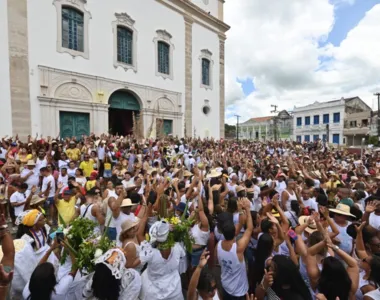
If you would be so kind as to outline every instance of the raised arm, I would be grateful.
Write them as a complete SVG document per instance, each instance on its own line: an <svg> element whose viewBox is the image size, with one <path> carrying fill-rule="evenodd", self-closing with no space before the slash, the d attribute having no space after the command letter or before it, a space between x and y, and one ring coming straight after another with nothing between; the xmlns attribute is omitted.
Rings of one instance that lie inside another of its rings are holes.
<svg viewBox="0 0 380 300"><path fill-rule="evenodd" d="M247 221L247 227L242 237L237 243L237 253L239 254L243 254L249 243L252 235L253 228L253 224L251 215L250 210L250 201L246 198L243 200L238 200L243 202L242 205L246 215Z"/></svg>

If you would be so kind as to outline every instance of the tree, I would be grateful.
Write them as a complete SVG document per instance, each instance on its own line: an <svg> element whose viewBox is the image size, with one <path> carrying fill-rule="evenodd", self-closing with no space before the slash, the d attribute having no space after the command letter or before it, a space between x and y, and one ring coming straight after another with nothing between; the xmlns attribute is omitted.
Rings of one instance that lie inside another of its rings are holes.
<svg viewBox="0 0 380 300"><path fill-rule="evenodd" d="M371 145L377 146L379 141L378 140L378 136L370 136L368 140L368 144L373 144Z"/></svg>
<svg viewBox="0 0 380 300"><path fill-rule="evenodd" d="M235 138L236 136L236 126L234 125L225 124L225 137L228 138Z"/></svg>

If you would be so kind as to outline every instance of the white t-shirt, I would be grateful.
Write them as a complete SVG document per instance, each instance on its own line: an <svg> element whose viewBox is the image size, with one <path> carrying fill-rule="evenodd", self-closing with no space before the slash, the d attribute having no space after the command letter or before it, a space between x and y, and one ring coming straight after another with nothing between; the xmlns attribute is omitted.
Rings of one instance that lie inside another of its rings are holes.
<svg viewBox="0 0 380 300"><path fill-rule="evenodd" d="M46 177L44 177L42 183L42 187L41 191L44 192L46 191L49 183L51 188L48 195L48 198L54 197L56 189L54 177L51 174Z"/></svg>
<svg viewBox="0 0 380 300"><path fill-rule="evenodd" d="M20 203L25 202L29 195L30 195L30 191L28 189L24 194L17 191L11 195L10 200L11 203ZM25 205L21 205L23 206L14 207L14 212L16 217L20 215L24 210Z"/></svg>
<svg viewBox="0 0 380 300"><path fill-rule="evenodd" d="M68 175L64 176L63 176L60 174L58 178L57 184L58 182L58 184L62 183L63 185L62 190L61 188L60 193L62 193L64 189L68 187Z"/></svg>
<svg viewBox="0 0 380 300"><path fill-rule="evenodd" d="M66 276L62 277L60 281L55 285L54 290L51 295L51 300L64 300L66 299L66 295L73 281L73 277L70 275L64 275ZM28 299L30 295L29 286L29 282L28 282L25 287L23 291L23 299L26 300Z"/></svg>
<svg viewBox="0 0 380 300"><path fill-rule="evenodd" d="M305 207L309 207L309 208L313 209L318 212L318 205L316 201L310 198L307 200L302 199L303 202Z"/></svg>
<svg viewBox="0 0 380 300"><path fill-rule="evenodd" d="M121 211L118 217L119 218L113 218L113 223L117 233L116 240L116 246L120 247L122 244L119 239L119 238L121 231L121 225L127 220L136 221L137 219L135 215L131 212L129 215L125 214L122 212Z"/></svg>
<svg viewBox="0 0 380 300"><path fill-rule="evenodd" d="M40 174L40 170L42 167L46 167L47 165L47 161L46 159L40 160L38 157L36 160L36 164L35 169L38 175Z"/></svg>
<svg viewBox="0 0 380 300"><path fill-rule="evenodd" d="M67 171L67 173L69 177L76 177L75 174L75 173L77 169L77 168L72 169L68 168Z"/></svg>
<svg viewBox="0 0 380 300"><path fill-rule="evenodd" d="M369 225L375 228L376 230L380 230L380 216L376 215L375 213L371 213L369 217Z"/></svg>
<svg viewBox="0 0 380 300"><path fill-rule="evenodd" d="M34 168L33 173L30 177L29 175L28 179L24 182L27 184L28 184L28 190L29 190L34 186L36 186L36 188L39 184L39 172L35 169ZM24 169L23 169L20 175L23 178L27 176L32 170L26 168Z"/></svg>

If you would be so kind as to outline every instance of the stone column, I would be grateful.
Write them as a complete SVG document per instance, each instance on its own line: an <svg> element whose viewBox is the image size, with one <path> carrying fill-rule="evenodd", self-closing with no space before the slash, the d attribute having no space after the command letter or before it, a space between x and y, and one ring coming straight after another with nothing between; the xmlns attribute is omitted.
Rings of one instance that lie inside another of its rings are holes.
<svg viewBox="0 0 380 300"><path fill-rule="evenodd" d="M224 138L225 134L225 130L224 126L225 120L225 61L224 63L225 57L225 44L226 36L223 34L219 34L219 87L220 91L219 100L219 111L220 115L219 119L220 125L220 138Z"/></svg>
<svg viewBox="0 0 380 300"><path fill-rule="evenodd" d="M17 133L22 138L24 138L31 134L31 115L30 110L31 106L30 102L29 85L29 72L28 49L28 32L27 9L27 0L7 0L8 24L9 63L10 67L10 80L11 102L12 126L12 134L14 137Z"/></svg>
<svg viewBox="0 0 380 300"><path fill-rule="evenodd" d="M188 137L192 136L193 129L192 124L192 26L194 21L192 17L188 15L184 15L185 27L185 110L184 135Z"/></svg>

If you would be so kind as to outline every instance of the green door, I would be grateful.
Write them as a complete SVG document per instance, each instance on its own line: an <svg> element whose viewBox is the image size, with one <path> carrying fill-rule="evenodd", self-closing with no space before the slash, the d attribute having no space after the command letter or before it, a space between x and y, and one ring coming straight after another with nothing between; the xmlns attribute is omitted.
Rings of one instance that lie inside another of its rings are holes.
<svg viewBox="0 0 380 300"><path fill-rule="evenodd" d="M171 120L165 120L164 118L164 124L163 129L164 133L166 136L173 133L173 127L172 129L173 125L173 121Z"/></svg>
<svg viewBox="0 0 380 300"><path fill-rule="evenodd" d="M81 135L89 135L90 131L89 120L89 114L85 113L69 112L60 111L60 134L61 138L73 137L74 135L77 139L81 139Z"/></svg>
<svg viewBox="0 0 380 300"><path fill-rule="evenodd" d="M111 96L109 101L110 107L110 108L127 110L138 111L140 110L140 106L138 101L134 95L128 92L124 91L115 91Z"/></svg>

